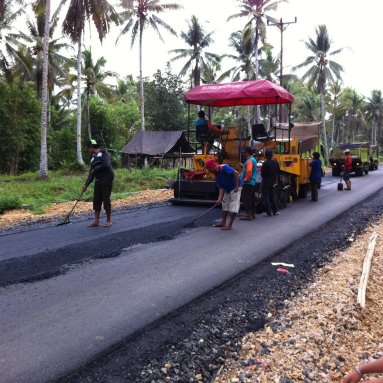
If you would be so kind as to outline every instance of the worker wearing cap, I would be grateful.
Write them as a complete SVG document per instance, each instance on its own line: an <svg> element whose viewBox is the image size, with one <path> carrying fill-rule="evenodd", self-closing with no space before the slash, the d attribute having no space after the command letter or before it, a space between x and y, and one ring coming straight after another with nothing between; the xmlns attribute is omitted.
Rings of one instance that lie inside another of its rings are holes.
<svg viewBox="0 0 383 383"><path fill-rule="evenodd" d="M219 165L214 157L207 160L205 165L208 172L215 174L216 183L219 190L219 195L216 204L218 205L222 204L222 213L221 222L212 226L216 227L220 227L224 230L231 230L234 221L240 207L240 201L242 185L242 181L238 172L227 164Z"/></svg>
<svg viewBox="0 0 383 383"><path fill-rule="evenodd" d="M87 226L91 227L95 227L99 226L99 222L102 205L103 204L106 214L106 222L104 223L104 227L108 227L112 226L111 217L111 199L110 201L114 177L114 172L111 163L110 156L106 150L101 150L100 147L95 140L90 140L88 144L88 150L92 157L90 163L90 169L88 178L83 187L84 193L95 178L95 181L93 199L93 209L95 212L95 217L93 222Z"/></svg>
<svg viewBox="0 0 383 383"><path fill-rule="evenodd" d="M344 169L343 179L345 182L347 187L344 189L350 191L351 189L351 184L350 177L349 175L352 170L352 159L349 148L344 151L345 156Z"/></svg>

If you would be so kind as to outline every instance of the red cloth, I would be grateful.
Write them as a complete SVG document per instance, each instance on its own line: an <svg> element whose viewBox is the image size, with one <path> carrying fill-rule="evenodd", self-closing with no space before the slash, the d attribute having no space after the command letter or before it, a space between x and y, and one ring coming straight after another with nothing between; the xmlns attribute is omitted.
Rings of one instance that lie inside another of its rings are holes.
<svg viewBox="0 0 383 383"><path fill-rule="evenodd" d="M215 168L217 165L217 160L214 158L209 158L206 162L205 164L206 168Z"/></svg>
<svg viewBox="0 0 383 383"><path fill-rule="evenodd" d="M352 159L350 155L346 155L345 162L345 170L349 170L348 171L352 170Z"/></svg>

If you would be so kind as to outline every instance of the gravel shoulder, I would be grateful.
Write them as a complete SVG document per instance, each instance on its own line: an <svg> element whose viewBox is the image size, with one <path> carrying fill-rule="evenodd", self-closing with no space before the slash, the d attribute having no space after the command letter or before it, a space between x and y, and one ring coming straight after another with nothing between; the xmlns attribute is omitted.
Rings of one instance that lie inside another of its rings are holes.
<svg viewBox="0 0 383 383"><path fill-rule="evenodd" d="M154 383L173 382L209 382L222 383L251 382L278 383L307 382L340 382L342 376L354 366L364 360L380 356L383 348L380 320L382 309L380 285L382 277L382 235L383 191L368 200L307 236L287 249L235 278L214 291L201 297L118 344L92 362L69 375L56 381L61 383L104 382ZM367 292L366 308L362 311L357 304L357 289L369 238L374 231L378 235ZM288 273L280 272L270 262L282 262L294 264L295 268L287 268Z"/></svg>

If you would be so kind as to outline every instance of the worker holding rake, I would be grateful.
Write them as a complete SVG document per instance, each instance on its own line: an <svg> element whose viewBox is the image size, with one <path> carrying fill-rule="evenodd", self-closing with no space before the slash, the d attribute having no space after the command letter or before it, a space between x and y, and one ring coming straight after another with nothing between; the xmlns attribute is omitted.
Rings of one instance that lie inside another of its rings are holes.
<svg viewBox="0 0 383 383"><path fill-rule="evenodd" d="M103 204L106 214L106 221L103 226L108 227L112 226L111 217L111 195L114 177L114 172L111 163L110 157L107 150L101 150L96 140L90 140L88 146L88 150L92 157L90 163L90 169L88 178L83 187L84 193L95 178L95 181L93 199L93 209L95 212L95 217L93 222L87 226L91 227L95 227L99 226L100 215L102 204Z"/></svg>
<svg viewBox="0 0 383 383"><path fill-rule="evenodd" d="M222 205L222 215L221 222L212 226L223 228L221 230L231 230L235 218L239 211L242 185L242 180L238 172L227 164L218 165L216 158L211 158L206 161L206 168L208 172L215 174L217 186L219 190L219 195L215 205Z"/></svg>

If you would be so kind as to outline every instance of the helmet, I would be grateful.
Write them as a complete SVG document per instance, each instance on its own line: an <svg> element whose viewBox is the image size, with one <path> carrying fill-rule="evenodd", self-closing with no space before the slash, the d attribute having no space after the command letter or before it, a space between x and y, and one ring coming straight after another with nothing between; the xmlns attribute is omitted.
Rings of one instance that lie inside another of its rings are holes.
<svg viewBox="0 0 383 383"><path fill-rule="evenodd" d="M350 150L348 149L347 148L344 152L344 154L350 153Z"/></svg>

